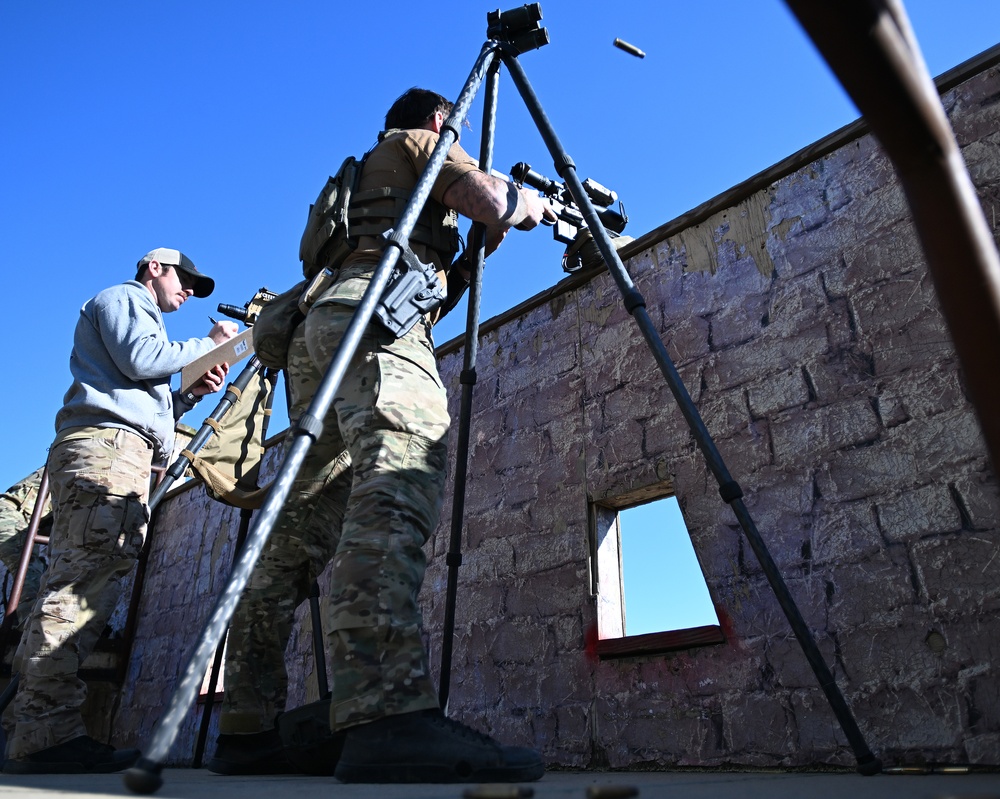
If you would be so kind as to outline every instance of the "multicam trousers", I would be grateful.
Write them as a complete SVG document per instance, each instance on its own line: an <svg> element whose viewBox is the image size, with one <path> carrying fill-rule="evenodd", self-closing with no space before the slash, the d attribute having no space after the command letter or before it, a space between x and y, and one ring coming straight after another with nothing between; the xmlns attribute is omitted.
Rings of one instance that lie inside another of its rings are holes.
<svg viewBox="0 0 1000 799"><path fill-rule="evenodd" d="M333 401L320 439L310 448L278 526L270 538L230 630L225 679L225 700L220 732L251 732L272 727L274 715L283 709L286 681L283 654L293 611L313 575L331 558L331 587L324 613L332 676L331 728L338 729L396 714L439 706L422 637L422 619L417 599L427 562L422 548L437 524L443 495L449 420L444 389L438 375L429 326L421 322L407 335L397 340L374 323L369 325ZM292 400L291 419L297 419L308 407L353 316L354 308L338 304L317 304L295 332L289 353L288 382Z"/></svg>
<svg viewBox="0 0 1000 799"><path fill-rule="evenodd" d="M152 455L151 445L137 434L118 429L76 428L58 438L50 451L48 462L54 517L49 546L50 562L15 658L15 668L21 672L18 693L4 716L4 726L9 730L6 757L16 759L86 734L80 710L86 695L86 685L76 676L80 664L92 650L118 600L121 578L130 570L142 546L148 517L145 503L148 493Z"/></svg>

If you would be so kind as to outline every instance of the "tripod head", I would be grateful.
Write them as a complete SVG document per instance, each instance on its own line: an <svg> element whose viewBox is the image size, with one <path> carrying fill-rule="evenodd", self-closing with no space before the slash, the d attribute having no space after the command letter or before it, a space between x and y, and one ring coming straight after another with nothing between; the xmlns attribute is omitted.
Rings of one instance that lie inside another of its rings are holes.
<svg viewBox="0 0 1000 799"><path fill-rule="evenodd" d="M247 327L252 327L256 321L264 305L276 297L276 293L270 291L262 286L256 293L242 308L238 306L220 303L217 309L219 313L241 322Z"/></svg>
<svg viewBox="0 0 1000 799"><path fill-rule="evenodd" d="M517 8L502 12L498 10L487 13L487 38L507 43L519 54L541 47L549 43L547 28L539 28L538 21L543 17L539 2Z"/></svg>

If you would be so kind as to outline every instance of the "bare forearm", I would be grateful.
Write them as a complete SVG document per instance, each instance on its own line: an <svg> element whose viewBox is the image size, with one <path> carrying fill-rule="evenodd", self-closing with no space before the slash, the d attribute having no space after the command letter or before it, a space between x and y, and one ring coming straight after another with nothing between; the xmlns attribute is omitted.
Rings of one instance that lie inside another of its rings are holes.
<svg viewBox="0 0 1000 799"><path fill-rule="evenodd" d="M515 226L523 221L527 214L525 203L520 191L512 184L481 172L469 172L450 185L443 196L444 204L471 219L490 225Z"/></svg>

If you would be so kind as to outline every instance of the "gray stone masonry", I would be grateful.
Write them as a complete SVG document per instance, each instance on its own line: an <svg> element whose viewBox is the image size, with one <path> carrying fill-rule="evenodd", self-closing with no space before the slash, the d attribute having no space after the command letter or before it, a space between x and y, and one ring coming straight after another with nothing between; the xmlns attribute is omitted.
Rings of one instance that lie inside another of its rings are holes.
<svg viewBox="0 0 1000 799"><path fill-rule="evenodd" d="M727 467L744 488L746 504L870 747L889 764L912 761L1000 764L1000 496L895 172L876 141L862 135L687 228L628 251L627 268ZM853 753L765 578L609 275L570 280L547 301L483 327L474 400L449 713L509 742L539 747L550 764L567 767L773 766L854 765ZM597 617L592 581L590 502L608 503L658 485L673 485L720 620L724 643L659 654L601 660L595 653ZM199 486L166 502L155 532L132 657L111 727L118 745L144 745L179 678L229 568L240 512L209 502ZM993 67L971 77L943 97L991 225L1000 205L1000 73ZM451 506L449 495L437 534L427 547L430 562L422 598L432 663L437 670L441 650ZM293 705L316 698L306 606L289 652ZM457 427L463 352L452 348L439 359ZM192 708L171 759L190 763L201 708Z"/></svg>

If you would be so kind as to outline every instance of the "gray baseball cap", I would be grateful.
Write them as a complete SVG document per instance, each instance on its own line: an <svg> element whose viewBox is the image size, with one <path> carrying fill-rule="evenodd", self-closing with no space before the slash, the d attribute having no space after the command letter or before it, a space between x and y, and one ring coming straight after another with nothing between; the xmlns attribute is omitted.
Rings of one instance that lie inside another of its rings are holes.
<svg viewBox="0 0 1000 799"><path fill-rule="evenodd" d="M195 279L193 290L194 297L202 298L208 297L213 292L215 284L213 279L200 272L189 258L176 249L160 247L148 252L138 263L136 267L140 270L153 260L165 265L170 265L186 273Z"/></svg>

